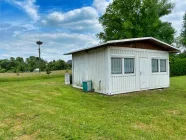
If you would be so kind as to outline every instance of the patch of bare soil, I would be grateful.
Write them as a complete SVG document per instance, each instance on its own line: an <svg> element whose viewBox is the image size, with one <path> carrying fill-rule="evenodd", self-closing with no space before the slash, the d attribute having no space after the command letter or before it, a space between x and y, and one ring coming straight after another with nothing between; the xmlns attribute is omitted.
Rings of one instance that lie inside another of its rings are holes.
<svg viewBox="0 0 186 140"><path fill-rule="evenodd" d="M8 126L11 125L12 122L11 119L7 118L9 119L6 119L0 122L0 128L3 128Z"/></svg>
<svg viewBox="0 0 186 140"><path fill-rule="evenodd" d="M167 110L167 114L168 113L172 115L180 115L182 113L178 110Z"/></svg>
<svg viewBox="0 0 186 140"><path fill-rule="evenodd" d="M35 98L32 100L39 102L43 102L44 100L40 98Z"/></svg>
<svg viewBox="0 0 186 140"><path fill-rule="evenodd" d="M48 86L55 85L61 85L63 83L57 82L41 82L40 85L50 85Z"/></svg>
<svg viewBox="0 0 186 140"><path fill-rule="evenodd" d="M62 93L52 92L48 92L48 93L56 96L60 96L61 94Z"/></svg>
<svg viewBox="0 0 186 140"><path fill-rule="evenodd" d="M36 140L38 135L40 132L39 130L37 131L32 134L27 134L13 138L13 140Z"/></svg>
<svg viewBox="0 0 186 140"><path fill-rule="evenodd" d="M154 129L154 125L153 127L150 123L150 125L140 122L135 122L137 123L133 124L133 127L136 129L145 130L145 131Z"/></svg>

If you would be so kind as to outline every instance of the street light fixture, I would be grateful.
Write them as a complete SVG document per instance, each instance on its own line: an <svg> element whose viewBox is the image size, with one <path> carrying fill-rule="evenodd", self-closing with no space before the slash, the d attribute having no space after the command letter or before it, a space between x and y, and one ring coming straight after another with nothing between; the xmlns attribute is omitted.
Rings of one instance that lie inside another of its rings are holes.
<svg viewBox="0 0 186 140"><path fill-rule="evenodd" d="M40 47L43 43L44 42L38 41L36 43L39 47L38 52L39 50L39 74L41 70L40 69L41 67L40 64L41 66L40 61L41 63L40 56L41 54Z"/></svg>

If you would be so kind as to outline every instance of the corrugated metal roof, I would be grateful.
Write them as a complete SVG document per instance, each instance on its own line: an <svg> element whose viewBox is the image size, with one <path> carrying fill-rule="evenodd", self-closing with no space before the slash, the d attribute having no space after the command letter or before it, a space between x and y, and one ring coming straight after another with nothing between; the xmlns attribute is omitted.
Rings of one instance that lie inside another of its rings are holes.
<svg viewBox="0 0 186 140"><path fill-rule="evenodd" d="M139 41L147 41L147 40L152 42L160 46L160 47L162 46L168 50L170 51L168 52L179 52L181 51L177 48L173 47L173 46L159 40L152 37L144 37L142 38L133 38L129 39L117 40L108 41L105 43L90 47L77 50L66 53L63 55L68 55L79 52L84 51L90 50L92 49L99 48L105 46L107 46L111 44L124 43Z"/></svg>

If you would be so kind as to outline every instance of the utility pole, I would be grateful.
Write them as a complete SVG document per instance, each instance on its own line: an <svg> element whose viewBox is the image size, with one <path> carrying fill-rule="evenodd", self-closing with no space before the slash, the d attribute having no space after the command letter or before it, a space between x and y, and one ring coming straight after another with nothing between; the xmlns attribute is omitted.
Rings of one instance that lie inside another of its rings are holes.
<svg viewBox="0 0 186 140"><path fill-rule="evenodd" d="M40 46L44 43L40 41L37 41L36 44L39 45L39 50L38 48L39 56L39 74L41 71L41 58L40 60L41 53Z"/></svg>

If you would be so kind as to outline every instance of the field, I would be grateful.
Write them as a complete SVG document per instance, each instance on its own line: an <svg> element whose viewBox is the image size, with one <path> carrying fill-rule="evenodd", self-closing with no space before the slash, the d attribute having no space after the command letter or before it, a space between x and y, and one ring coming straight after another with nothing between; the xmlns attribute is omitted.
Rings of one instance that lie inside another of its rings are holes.
<svg viewBox="0 0 186 140"><path fill-rule="evenodd" d="M36 73L32 72L31 74L31 72L27 73L0 73L0 82L16 81L21 81L28 80L41 79L59 77L63 76L65 72L65 70L63 71L58 70L60 71L52 71L49 76L48 74L47 76L46 72Z"/></svg>
<svg viewBox="0 0 186 140"><path fill-rule="evenodd" d="M15 80L11 81L10 79L6 82L0 82L0 139L4 140L9 139L25 140L44 139L56 140L61 139L123 139L186 139L186 77L177 77L171 78L171 88L162 90L156 90L136 93L113 96L106 96L94 93L84 93L79 89L75 89L70 86L64 85L64 78L62 73L57 75L59 76L42 77L20 80L19 81Z"/></svg>

